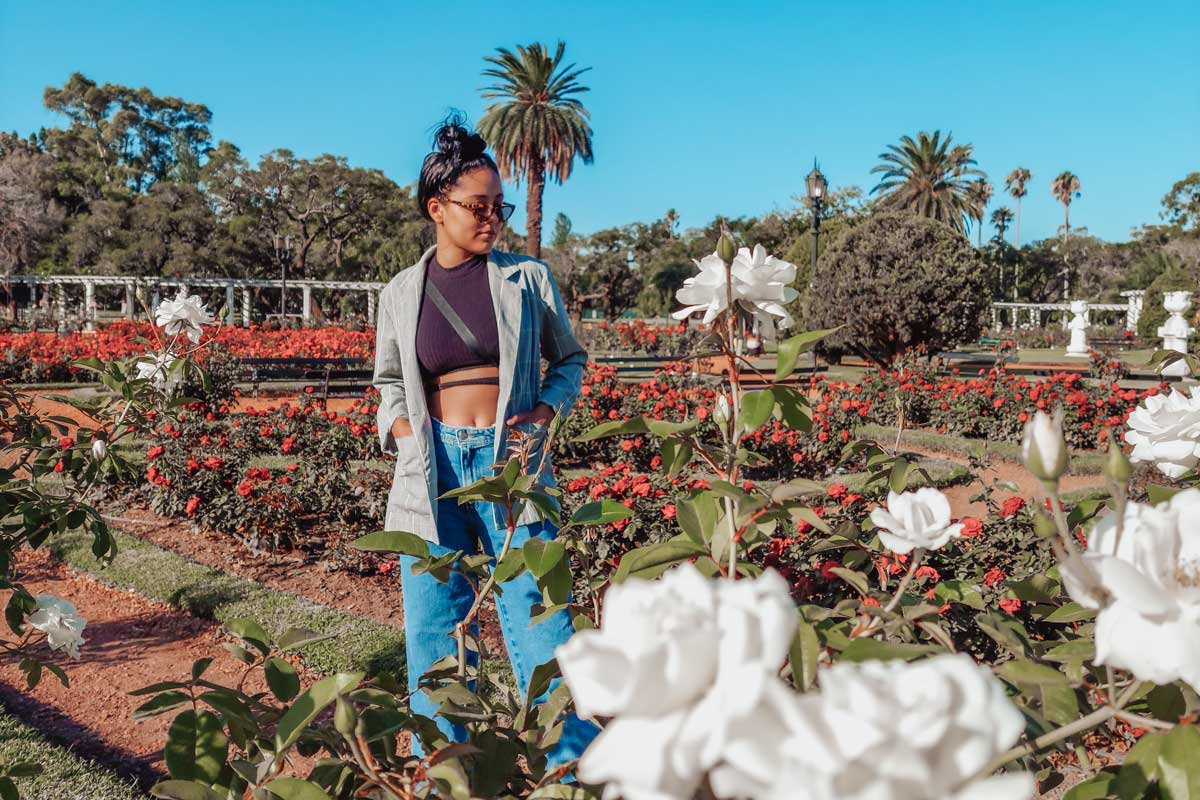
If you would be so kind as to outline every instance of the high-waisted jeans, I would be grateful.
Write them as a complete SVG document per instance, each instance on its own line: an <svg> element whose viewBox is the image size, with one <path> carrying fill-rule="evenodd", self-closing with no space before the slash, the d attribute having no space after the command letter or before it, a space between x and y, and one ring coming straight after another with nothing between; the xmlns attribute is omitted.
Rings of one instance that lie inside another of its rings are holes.
<svg viewBox="0 0 1200 800"><path fill-rule="evenodd" d="M454 572L446 584L428 574L412 575L413 556L400 557L408 678L412 711L433 718L450 741L466 741L466 730L435 714L436 709L424 692L417 691L419 677L436 661L458 653L453 629L468 613L475 597L464 576ZM502 594L493 594L506 647L522 698L535 667L553 658L555 648L568 640L574 630L566 611L562 611L531 627L531 606L543 598L533 576L527 572L502 585ZM437 460L438 495L492 475L495 427L480 428L447 425L432 417L434 456ZM468 555L482 551L494 558L503 547L506 531L494 523L494 516L483 502L459 505L456 498L438 500L437 524L440 543L429 542L430 554L436 557L459 549ZM600 730L597 726L572 714L567 720L561 738L546 758L551 768L578 757ZM531 536L552 540L558 531L549 521L516 527L510 547L518 550ZM557 678L536 702L544 701L562 680ZM418 742L413 738L413 754L422 754Z"/></svg>

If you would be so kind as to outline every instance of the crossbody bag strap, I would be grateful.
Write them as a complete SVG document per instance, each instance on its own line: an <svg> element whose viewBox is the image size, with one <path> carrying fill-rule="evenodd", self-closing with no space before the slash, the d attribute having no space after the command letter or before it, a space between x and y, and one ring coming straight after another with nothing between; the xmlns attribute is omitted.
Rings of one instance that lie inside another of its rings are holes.
<svg viewBox="0 0 1200 800"><path fill-rule="evenodd" d="M425 285L425 291L447 321L460 337L472 353L482 361L490 361L489 357L484 353L476 338L466 324L452 307L434 283L427 281Z"/></svg>

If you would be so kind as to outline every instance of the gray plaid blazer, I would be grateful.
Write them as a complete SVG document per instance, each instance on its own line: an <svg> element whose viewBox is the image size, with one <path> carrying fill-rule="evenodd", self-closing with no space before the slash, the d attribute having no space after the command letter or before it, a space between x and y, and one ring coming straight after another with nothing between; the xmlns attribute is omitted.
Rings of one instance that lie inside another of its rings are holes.
<svg viewBox="0 0 1200 800"><path fill-rule="evenodd" d="M432 448L432 428L416 353L416 329L427 266L437 247L430 247L416 264L399 272L380 293L373 384L381 393L377 415L378 434L382 451L396 456L393 481L387 504L385 530L411 532L429 541L437 542L437 467ZM488 258L489 281L499 337L499 389L493 462L499 462L506 452L508 429L505 420L542 402L554 407L559 415L569 413L579 393L588 355L573 333L556 281L546 263L525 256L492 251ZM397 416L409 418L415 435L395 438L390 430ZM536 509L527 503L516 523L520 525L538 521ZM493 503L496 524L503 524L503 510ZM555 485L548 458L545 482ZM549 362L543 378L541 367L542 356Z"/></svg>

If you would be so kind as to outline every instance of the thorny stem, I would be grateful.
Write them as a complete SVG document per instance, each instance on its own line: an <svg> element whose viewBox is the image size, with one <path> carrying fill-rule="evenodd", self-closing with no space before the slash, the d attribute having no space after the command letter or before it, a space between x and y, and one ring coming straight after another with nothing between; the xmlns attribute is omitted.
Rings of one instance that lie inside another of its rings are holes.
<svg viewBox="0 0 1200 800"><path fill-rule="evenodd" d="M926 555L926 551L922 548L918 548L913 555L908 569L898 585L894 595L884 608L885 611L892 612L899 604L904 593L913 579L916 571Z"/></svg>
<svg viewBox="0 0 1200 800"><path fill-rule="evenodd" d="M483 585L477 593L473 604L467 615L455 626L455 635L458 646L458 655L457 674L460 682L466 684L466 657L465 653L466 639L466 632L478 615L483 602L496 585L494 568L489 574ZM503 545L495 560L497 566L508 553L516 528L512 505L506 507L506 533Z"/></svg>

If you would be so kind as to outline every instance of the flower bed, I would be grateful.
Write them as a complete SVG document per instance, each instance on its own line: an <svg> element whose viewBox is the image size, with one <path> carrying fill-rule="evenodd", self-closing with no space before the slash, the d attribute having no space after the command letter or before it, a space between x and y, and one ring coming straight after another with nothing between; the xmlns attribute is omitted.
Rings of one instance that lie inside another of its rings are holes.
<svg viewBox="0 0 1200 800"><path fill-rule="evenodd" d="M71 365L74 360L93 357L105 362L144 353L156 346L157 338L154 326L147 322L119 321L98 327L95 333L74 333L64 336L53 333L32 332L0 334L0 352L5 353L0 363L0 379L31 383L88 379L92 375ZM236 358L360 358L367 362L373 359L375 331L369 329L358 331L329 326L320 328L275 330L253 325L247 328L231 326L205 330L201 343L215 342L221 349ZM198 352L196 358L203 364L207 349Z"/></svg>

